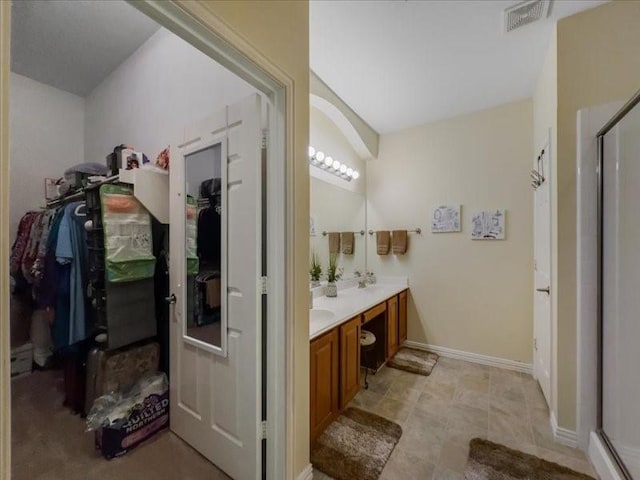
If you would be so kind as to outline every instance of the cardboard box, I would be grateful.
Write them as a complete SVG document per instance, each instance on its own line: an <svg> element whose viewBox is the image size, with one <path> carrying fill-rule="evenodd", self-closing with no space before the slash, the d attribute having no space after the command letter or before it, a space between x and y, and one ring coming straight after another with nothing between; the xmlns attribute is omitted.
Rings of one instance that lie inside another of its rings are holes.
<svg viewBox="0 0 640 480"><path fill-rule="evenodd" d="M125 424L119 428L103 427L95 432L95 443L96 449L100 450L106 459L110 459L123 455L143 442L169 427L169 390L159 395L153 394L146 397L142 405L132 410Z"/></svg>

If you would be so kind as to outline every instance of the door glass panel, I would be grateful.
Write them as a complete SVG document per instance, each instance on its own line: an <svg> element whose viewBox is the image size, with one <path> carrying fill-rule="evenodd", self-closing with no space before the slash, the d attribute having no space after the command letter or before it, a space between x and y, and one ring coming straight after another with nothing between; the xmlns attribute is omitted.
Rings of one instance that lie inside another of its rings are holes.
<svg viewBox="0 0 640 480"><path fill-rule="evenodd" d="M602 324L602 429L633 478L640 480L640 298L638 290L640 283L640 215L637 210L640 205L640 105L636 105L604 138L603 163L603 209L602 213L603 247L602 298L603 313Z"/></svg>
<svg viewBox="0 0 640 480"><path fill-rule="evenodd" d="M223 338L227 329L223 291L224 286L222 241L224 228L223 201L223 192L226 192L225 177L222 170L222 151L221 144L217 144L185 156L186 180L186 238L187 312L184 334L188 337L203 342L212 347L214 352L219 349L222 354Z"/></svg>

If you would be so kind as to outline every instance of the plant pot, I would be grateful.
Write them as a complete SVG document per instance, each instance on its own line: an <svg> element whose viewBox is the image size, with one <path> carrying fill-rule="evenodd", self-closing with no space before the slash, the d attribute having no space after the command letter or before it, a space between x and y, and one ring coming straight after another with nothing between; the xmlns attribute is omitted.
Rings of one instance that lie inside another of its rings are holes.
<svg viewBox="0 0 640 480"><path fill-rule="evenodd" d="M328 282L325 288L325 293L326 297L337 297L338 293L337 284L334 282Z"/></svg>
<svg viewBox="0 0 640 480"><path fill-rule="evenodd" d="M310 286L311 284L311 288L316 288L321 286L321 284L319 280L312 280Z"/></svg>

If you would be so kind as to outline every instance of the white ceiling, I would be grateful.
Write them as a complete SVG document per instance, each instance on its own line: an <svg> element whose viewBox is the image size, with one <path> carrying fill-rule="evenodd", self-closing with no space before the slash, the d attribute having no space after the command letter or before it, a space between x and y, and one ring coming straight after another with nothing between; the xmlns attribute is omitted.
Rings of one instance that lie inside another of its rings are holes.
<svg viewBox="0 0 640 480"><path fill-rule="evenodd" d="M599 0L556 0L552 5L549 17L506 34L503 30L502 10L520 2L495 0L427 1L342 1L313 0L310 6L310 67L354 110L379 133L386 133L532 96L548 45L553 24L558 19L606 2Z"/></svg>
<svg viewBox="0 0 640 480"><path fill-rule="evenodd" d="M95 1L87 0L59 0L55 1L14 1L12 5L12 37L11 41L12 71L57 88L82 96L86 96L155 32L160 28L156 23L134 8L120 0Z"/></svg>

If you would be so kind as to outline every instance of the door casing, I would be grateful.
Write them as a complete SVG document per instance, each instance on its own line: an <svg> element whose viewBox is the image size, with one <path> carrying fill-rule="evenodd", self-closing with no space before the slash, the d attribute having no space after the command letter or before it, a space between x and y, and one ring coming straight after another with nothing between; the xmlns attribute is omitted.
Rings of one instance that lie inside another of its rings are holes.
<svg viewBox="0 0 640 480"><path fill-rule="evenodd" d="M269 111L268 154L270 159L268 179L269 223L268 235L269 285L269 315L271 328L268 333L267 390L269 397L267 432L269 447L267 451L267 479L294 478L294 417L293 364L295 331L293 295L287 293L293 291L294 261L285 252L293 252L294 212L290 196L294 190L293 171L286 166L293 163L294 147L294 80L268 59L219 18L196 2L181 4L173 0L164 2L126 0L130 4L194 46L265 94L271 103ZM11 425L9 345L9 280L7 262L1 262L0 272L0 478L10 478L11 452ZM0 154L0 238L8 239L9 190L8 185L8 117L11 2L0 2ZM0 254L7 259L9 254L9 241L0 243Z"/></svg>

